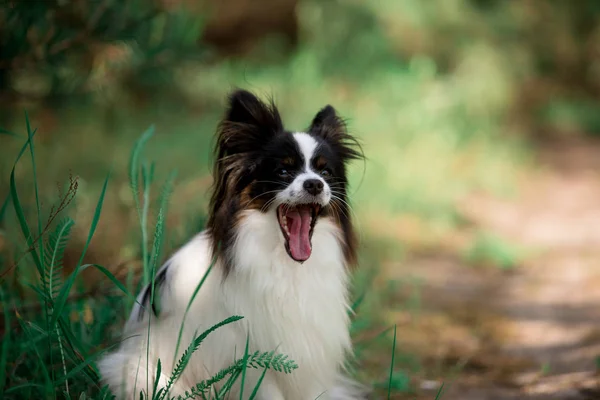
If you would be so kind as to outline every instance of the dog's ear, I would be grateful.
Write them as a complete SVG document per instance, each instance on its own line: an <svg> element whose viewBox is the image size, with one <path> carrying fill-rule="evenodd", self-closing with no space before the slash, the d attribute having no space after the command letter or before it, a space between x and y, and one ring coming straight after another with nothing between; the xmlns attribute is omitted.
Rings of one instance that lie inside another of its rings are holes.
<svg viewBox="0 0 600 400"><path fill-rule="evenodd" d="M245 90L236 90L230 94L228 101L228 107L224 118L221 124L219 135L219 152L222 152L221 156L248 152L253 150L279 132L283 130L281 118L277 109L273 103L265 103L260 100L253 94Z"/></svg>
<svg viewBox="0 0 600 400"><path fill-rule="evenodd" d="M342 124L344 123L338 117L335 109L331 105L327 105L319 111L314 118L310 127L310 131L316 134L321 133L325 133L324 130L329 130L329 128L340 128L345 129L345 127L343 126L339 126L341 121Z"/></svg>
<svg viewBox="0 0 600 400"><path fill-rule="evenodd" d="M345 121L337 115L336 110L331 105L327 105L318 112L314 118L309 129L309 132L323 139L336 149L341 156L347 160L364 158L358 141L348 133Z"/></svg>

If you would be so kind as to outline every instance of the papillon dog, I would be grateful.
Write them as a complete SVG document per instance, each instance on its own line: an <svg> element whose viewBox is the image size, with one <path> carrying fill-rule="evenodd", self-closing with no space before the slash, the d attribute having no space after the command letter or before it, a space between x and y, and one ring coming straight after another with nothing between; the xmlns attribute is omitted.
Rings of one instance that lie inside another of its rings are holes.
<svg viewBox="0 0 600 400"><path fill-rule="evenodd" d="M118 398L151 398L153 390L168 389L168 398L179 396L241 358L247 351L276 352L296 362L298 368L287 374L270 369L246 368L243 389L239 378L230 390L231 398L249 398L256 387L255 398L262 400L367 399L368 389L346 377L344 365L351 353L349 291L349 270L356 262L357 244L347 197L348 184L346 167L349 161L362 158L362 151L333 107L329 105L319 110L306 132L286 131L274 102L264 102L248 91L238 89L229 95L227 113L218 128L213 173L214 182L206 230L200 233L175 253L156 274L153 287L145 287L140 294L125 328L124 339L117 350L100 360L99 368L104 381ZM181 376L171 386L167 383L179 358L192 340L210 327L235 314L244 318L211 332L193 354ZM218 383L210 390L219 390ZM214 398L212 391L205 398Z"/></svg>

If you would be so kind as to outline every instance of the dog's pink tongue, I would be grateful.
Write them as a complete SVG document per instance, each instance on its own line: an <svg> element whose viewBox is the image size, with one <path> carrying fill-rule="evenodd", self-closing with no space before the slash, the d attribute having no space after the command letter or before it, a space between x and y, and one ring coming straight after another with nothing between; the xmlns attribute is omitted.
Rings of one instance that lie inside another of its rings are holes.
<svg viewBox="0 0 600 400"><path fill-rule="evenodd" d="M309 207L301 207L287 213L287 217L292 224L288 223L289 233L289 248L293 258L298 261L305 261L311 256L311 247L309 235L310 231L311 217Z"/></svg>

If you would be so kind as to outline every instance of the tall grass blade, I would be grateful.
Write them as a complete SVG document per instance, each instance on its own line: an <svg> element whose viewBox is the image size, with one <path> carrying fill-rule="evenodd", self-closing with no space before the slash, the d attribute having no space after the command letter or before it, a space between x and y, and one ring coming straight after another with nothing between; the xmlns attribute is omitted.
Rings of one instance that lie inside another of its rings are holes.
<svg viewBox="0 0 600 400"><path fill-rule="evenodd" d="M21 137L21 136L11 131L9 131L3 128L0 128L0 134L10 136L17 137L17 138Z"/></svg>
<svg viewBox="0 0 600 400"><path fill-rule="evenodd" d="M152 398L153 400L156 399L157 389L161 374L162 371L161 370L162 368L160 359L158 359L157 364L156 376L155 376L152 394Z"/></svg>
<svg viewBox="0 0 600 400"><path fill-rule="evenodd" d="M161 207L158 214L153 243L152 249L151 266L151 284L150 288L151 292L150 301L151 306L154 306L155 298L155 286L156 270L159 260L159 254L162 247L164 232L164 213ZM157 310L157 314L160 314L160 307L156 308Z"/></svg>
<svg viewBox="0 0 600 400"><path fill-rule="evenodd" d="M391 396L391 392L393 375L395 360L396 341L397 337L397 325L395 325L394 328L394 335L393 342L391 359L388 386L387 399L389 400Z"/></svg>
<svg viewBox="0 0 600 400"><path fill-rule="evenodd" d="M14 393L19 391L23 389L27 389L36 388L42 390L40 391L45 391L46 387L43 385L35 383L23 383L25 384L14 385L9 388L4 392L6 395Z"/></svg>
<svg viewBox="0 0 600 400"><path fill-rule="evenodd" d="M142 244L143 272L143 284L148 285L152 279L152 274L148 249L148 221L147 223L150 201L150 191L153 173L153 168L144 163L142 167L143 189L143 199L141 219L140 221L142 233Z"/></svg>
<svg viewBox="0 0 600 400"><path fill-rule="evenodd" d="M10 176L10 195L20 228L30 249L36 267L41 277L43 274L43 267L40 259L34 247L34 239L29 228L17 191L15 177L15 170L17 164L29 145L30 137L21 149L13 166Z"/></svg>
<svg viewBox="0 0 600 400"><path fill-rule="evenodd" d="M217 394L216 396L216 400L220 400L225 398L225 397L231 390L233 386L241 374L241 369L237 369L231 374L229 378L221 388Z"/></svg>
<svg viewBox="0 0 600 400"><path fill-rule="evenodd" d="M240 396L240 400L243 400L243 395L245 382L247 366L248 353L249 345L249 333L248 331L245 346L244 355L243 359L244 361L241 373L242 374L241 381Z"/></svg>
<svg viewBox="0 0 600 400"><path fill-rule="evenodd" d="M443 381L436 395L435 400L437 400L441 399L442 393L443 395L444 387L444 383Z"/></svg>
<svg viewBox="0 0 600 400"><path fill-rule="evenodd" d="M109 175L106 176L103 186L95 211L86 242L79 260L74 270L69 278L65 283L57 299L51 321L51 325L55 324L59 314L61 314L76 276L77 276L81 268L81 265L95 231L100 216L105 195L109 177ZM114 278L112 274L109 275L105 273L109 278ZM124 289L124 287L119 283L120 288ZM118 282L116 278L114 280Z"/></svg>
<svg viewBox="0 0 600 400"><path fill-rule="evenodd" d="M42 221L41 208L39 196L39 191L37 175L37 171L35 155L33 139L35 132L31 130L30 122L26 111L25 115L28 138L28 141L32 164L33 179L35 196L37 214L38 226L38 239L42 240L43 231L42 228ZM39 254L42 267L44 264L44 255L41 249ZM40 245L40 250L42 247Z"/></svg>
<svg viewBox="0 0 600 400"><path fill-rule="evenodd" d="M249 396L249 400L254 400L258 394L259 389L265 376L267 371L268 371L268 368L264 368L262 373L257 382L250 397Z"/></svg>

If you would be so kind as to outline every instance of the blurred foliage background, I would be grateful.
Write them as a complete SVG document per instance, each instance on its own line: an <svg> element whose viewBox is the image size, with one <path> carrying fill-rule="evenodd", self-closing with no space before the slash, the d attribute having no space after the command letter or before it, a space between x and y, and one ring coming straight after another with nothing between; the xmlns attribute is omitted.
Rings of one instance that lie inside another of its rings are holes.
<svg viewBox="0 0 600 400"><path fill-rule="evenodd" d="M98 230L86 261L105 265L124 278L139 257L137 219L127 182L127 159L136 138L153 123L157 130L144 156L155 162L158 181L177 169L177 184L171 202L167 228L169 251L202 227L210 180L209 163L214 130L222 112L225 95L235 85L275 98L290 129L302 130L321 106L330 103L349 120L350 131L361 139L368 161L352 166L352 200L362 238L364 272L359 273L357 288L378 285L367 300L357 336L398 321L394 309L420 309L418 284L398 283L394 268L421 254L444 255L464 265L493 265L507 271L525 262L529 252L518 239L490 233L470 220L466 200L477 194L503 199L518 199L523 182L540 166L539 148L575 141L594 141L600 132L600 1L408 0L3 0L0 7L0 126L13 135L0 135L0 195L8 194L10 169L26 135L24 109L35 128L43 210L48 216L59 197L57 189L73 174L78 177L78 194L68 209L77 222L71 246L75 255L82 248L104 176L111 170L111 180ZM20 245L13 214L6 213L0 249L10 261ZM431 365L401 348L407 376L431 374ZM376 380L387 361L377 349L364 353L365 372ZM25 162L16 170L23 202L32 201L31 168ZM17 268L10 279L17 287L24 272ZM77 261L66 252L65 267ZM88 279L89 290L100 290ZM33 203L24 211L33 212Z"/></svg>

